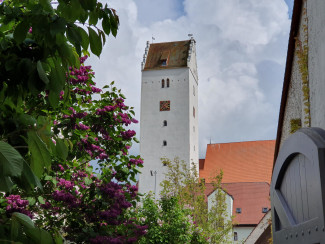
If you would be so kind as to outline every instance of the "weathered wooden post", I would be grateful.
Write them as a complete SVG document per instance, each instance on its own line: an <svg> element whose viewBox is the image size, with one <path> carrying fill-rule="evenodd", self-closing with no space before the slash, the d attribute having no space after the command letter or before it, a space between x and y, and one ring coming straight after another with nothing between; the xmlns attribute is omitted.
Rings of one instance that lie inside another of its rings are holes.
<svg viewBox="0 0 325 244"><path fill-rule="evenodd" d="M325 211L325 130L318 128L303 128L292 135L285 141L278 155L273 173L270 192L271 196L272 217L273 239L274 244L295 244L299 243L310 244L318 244L325 243L324 215Z"/></svg>

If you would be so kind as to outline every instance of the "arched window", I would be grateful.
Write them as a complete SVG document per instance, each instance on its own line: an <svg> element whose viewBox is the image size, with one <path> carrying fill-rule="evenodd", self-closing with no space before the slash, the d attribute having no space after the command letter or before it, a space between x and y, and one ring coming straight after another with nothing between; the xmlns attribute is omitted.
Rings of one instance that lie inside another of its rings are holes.
<svg viewBox="0 0 325 244"><path fill-rule="evenodd" d="M162 88L164 88L165 84L165 80L163 78L162 80Z"/></svg>
<svg viewBox="0 0 325 244"><path fill-rule="evenodd" d="M167 141L165 139L163 142L163 146L167 146Z"/></svg>
<svg viewBox="0 0 325 244"><path fill-rule="evenodd" d="M238 241L238 236L237 232L234 232L234 241Z"/></svg>
<svg viewBox="0 0 325 244"><path fill-rule="evenodd" d="M167 121L165 119L163 122L163 126L167 126Z"/></svg>
<svg viewBox="0 0 325 244"><path fill-rule="evenodd" d="M167 87L169 87L170 83L169 78L167 78Z"/></svg>

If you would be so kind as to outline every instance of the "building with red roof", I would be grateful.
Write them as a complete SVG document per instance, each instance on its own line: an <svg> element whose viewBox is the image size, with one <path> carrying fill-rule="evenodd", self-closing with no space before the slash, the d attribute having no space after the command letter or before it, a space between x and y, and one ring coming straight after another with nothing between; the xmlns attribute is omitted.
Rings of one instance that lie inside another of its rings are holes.
<svg viewBox="0 0 325 244"><path fill-rule="evenodd" d="M223 171L222 188L229 196L227 200L229 215L234 216L233 222L234 224L233 233L234 243L242 243L250 235L254 228L258 225L265 215L270 209L269 191L272 173L274 150L275 146L275 140L267 140L263 141L252 141L227 143L207 144L206 158L199 161L199 172L200 178L204 178L206 183L206 189L205 193L207 197L208 204L212 204L214 189L212 183L212 178L221 170Z"/></svg>

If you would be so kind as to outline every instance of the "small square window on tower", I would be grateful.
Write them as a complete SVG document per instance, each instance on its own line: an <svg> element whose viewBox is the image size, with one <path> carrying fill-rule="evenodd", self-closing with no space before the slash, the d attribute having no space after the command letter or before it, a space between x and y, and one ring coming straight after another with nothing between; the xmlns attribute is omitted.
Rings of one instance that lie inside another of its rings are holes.
<svg viewBox="0 0 325 244"><path fill-rule="evenodd" d="M170 101L160 101L160 111L170 111Z"/></svg>

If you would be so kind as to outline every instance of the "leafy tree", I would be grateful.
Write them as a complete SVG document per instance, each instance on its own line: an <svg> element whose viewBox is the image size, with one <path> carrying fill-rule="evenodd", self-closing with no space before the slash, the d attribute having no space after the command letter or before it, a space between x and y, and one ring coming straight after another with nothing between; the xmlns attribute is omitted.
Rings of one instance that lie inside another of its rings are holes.
<svg viewBox="0 0 325 244"><path fill-rule="evenodd" d="M143 205L138 211L138 219L143 220L148 227L146 235L141 238L138 243L142 244L151 243L173 243L177 244L190 243L196 244L205 243L209 243L207 238L204 237L201 233L202 229L198 226L194 222L189 209L184 209L179 205L177 197L164 197L157 201L150 195L146 195L143 200Z"/></svg>
<svg viewBox="0 0 325 244"><path fill-rule="evenodd" d="M136 187L131 185L142 164L142 160L137 156L128 156L128 150L136 140L134 131L125 128L132 123L138 122L131 117L135 114L132 109L124 104L125 96L112 84L100 90L93 81L94 73L89 66L84 65L85 58L78 57L90 47L91 52L99 57L107 35L111 33L116 36L119 21L115 11L94 0L60 0L53 4L48 0L7 0L0 3L0 241L17 241L25 243L62 243L63 238L74 242L111 243L132 243L145 233L145 226L131 220L126 210L137 203ZM92 167L88 164L92 160L98 160L100 174L94 176ZM102 30L95 25L102 20Z"/></svg>
<svg viewBox="0 0 325 244"><path fill-rule="evenodd" d="M99 56L106 39L105 35L116 34L119 22L114 10L109 8L94 0L59 0L55 6L48 0L8 0L0 2L0 132L0 153L2 157L1 166L4 170L0 170L0 191L10 191L13 186L13 179L19 177L28 178L28 182L32 188L36 185L35 179L25 172L29 165L34 173L39 176L43 168L42 161L49 170L51 164L50 155L44 148L45 141L50 139L49 135L43 134L43 137L37 138L33 132L35 125L39 127L46 125L44 115L33 113L35 108L26 106L26 101L38 100L39 94L48 94L46 109L56 111L62 90L69 98L70 85L66 79L69 66L79 68L80 64L79 59L82 50L87 51L89 45L92 52ZM102 20L103 31L96 27L98 20ZM39 147L38 150L31 150L34 146ZM82 27L87 27L88 32Z"/></svg>
<svg viewBox="0 0 325 244"><path fill-rule="evenodd" d="M168 167L168 171L166 174L165 179L161 184L163 188L161 195L163 197L170 196L174 196L178 198L181 207L190 209L196 223L203 231L203 235L208 236L211 243L229 243L230 234L232 230L232 218L227 211L226 194L222 188L221 184L222 178L222 171L213 178L212 183L216 194L212 202L212 206L208 207L205 194L206 187L205 182L202 182L199 178L196 165L193 163L190 169L183 160L182 162L176 157L172 163L169 159L163 158L162 161Z"/></svg>

